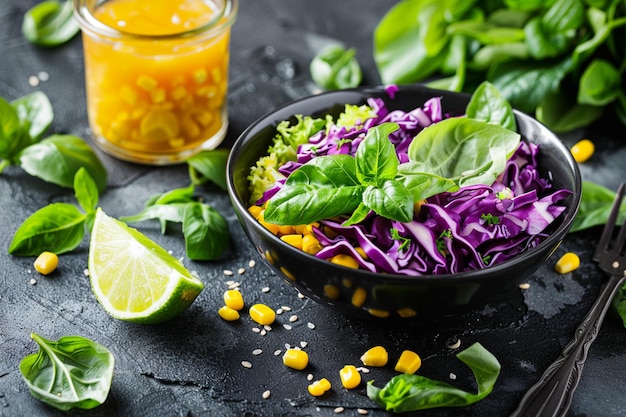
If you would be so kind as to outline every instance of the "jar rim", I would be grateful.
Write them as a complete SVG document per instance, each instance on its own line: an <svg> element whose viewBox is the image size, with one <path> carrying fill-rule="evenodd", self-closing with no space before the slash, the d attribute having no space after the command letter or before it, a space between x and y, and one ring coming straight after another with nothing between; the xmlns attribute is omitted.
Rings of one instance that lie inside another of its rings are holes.
<svg viewBox="0 0 626 417"><path fill-rule="evenodd" d="M234 23L238 9L238 0L221 0L222 6L212 19L205 24L188 30L174 33L153 35L139 34L118 29L108 25L97 19L93 14L89 3L96 0L73 0L73 14L79 25L83 31L113 40L130 39L140 41L168 40L195 37L200 35L205 36L217 36Z"/></svg>

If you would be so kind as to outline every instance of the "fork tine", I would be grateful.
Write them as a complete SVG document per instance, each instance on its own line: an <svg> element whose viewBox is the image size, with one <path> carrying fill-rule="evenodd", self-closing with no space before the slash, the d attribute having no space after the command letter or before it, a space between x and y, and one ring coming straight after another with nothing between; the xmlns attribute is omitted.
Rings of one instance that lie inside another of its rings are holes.
<svg viewBox="0 0 626 417"><path fill-rule="evenodd" d="M624 191L625 183L621 183L617 190L614 202L608 219L593 257L594 260L598 261L599 256L604 252L608 250L608 246L614 229L623 197ZM626 227L622 227L620 231L620 236L626 234Z"/></svg>

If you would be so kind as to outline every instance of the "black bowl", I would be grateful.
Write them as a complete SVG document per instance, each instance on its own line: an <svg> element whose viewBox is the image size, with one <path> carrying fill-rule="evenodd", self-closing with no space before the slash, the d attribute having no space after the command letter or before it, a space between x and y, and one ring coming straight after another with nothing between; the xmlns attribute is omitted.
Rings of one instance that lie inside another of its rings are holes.
<svg viewBox="0 0 626 417"><path fill-rule="evenodd" d="M581 192L581 180L578 168L569 151L553 133L533 118L516 111L518 129L524 140L540 145L538 164L542 176L551 178L555 189L565 188L573 192L566 202L567 209L551 227L550 236L535 248L526 251L514 258L489 268L454 274L413 277L393 274L379 274L336 265L303 252L282 241L257 222L248 211L249 194L247 177L251 166L266 152L276 132L275 127L280 121L292 119L295 114L318 116L329 114L338 115L346 104L364 104L369 97L383 98L389 110L398 109L409 110L421 105L434 96L441 96L444 114L463 114L469 95L431 89L418 85L401 87L391 100L383 87L353 89L329 92L299 100L280 108L256 121L236 141L231 151L227 165L228 190L234 209L249 239L274 272L304 295L324 305L332 306L352 315L368 317L401 317L446 315L483 307L491 301L513 290L544 263L561 243L568 231L579 207Z"/></svg>

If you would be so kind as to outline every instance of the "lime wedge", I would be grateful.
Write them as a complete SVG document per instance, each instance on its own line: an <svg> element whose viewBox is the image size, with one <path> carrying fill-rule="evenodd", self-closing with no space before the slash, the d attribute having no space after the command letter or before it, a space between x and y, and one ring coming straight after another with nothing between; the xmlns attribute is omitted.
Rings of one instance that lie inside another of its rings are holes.
<svg viewBox="0 0 626 417"><path fill-rule="evenodd" d="M204 287L203 283L192 275L180 262L160 246L138 231L118 220L108 216L98 208L91 234L88 264L92 290L96 298L105 310L114 318L139 323L154 324L169 320L186 310L192 303Z"/></svg>

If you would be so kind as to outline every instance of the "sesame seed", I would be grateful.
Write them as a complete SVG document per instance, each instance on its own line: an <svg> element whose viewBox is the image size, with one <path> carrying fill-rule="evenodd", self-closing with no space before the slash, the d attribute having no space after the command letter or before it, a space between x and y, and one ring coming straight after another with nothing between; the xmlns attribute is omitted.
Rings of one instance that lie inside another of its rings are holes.
<svg viewBox="0 0 626 417"><path fill-rule="evenodd" d="M35 285L37 282L34 278L29 281L29 282L31 285Z"/></svg>
<svg viewBox="0 0 626 417"><path fill-rule="evenodd" d="M252 354L256 356L262 354L262 349L256 349L252 351Z"/></svg>
<svg viewBox="0 0 626 417"><path fill-rule="evenodd" d="M345 409L343 408L345 407L338 407L334 409L334 413L338 414L343 413Z"/></svg>
<svg viewBox="0 0 626 417"><path fill-rule="evenodd" d="M455 380L456 379L456 375L454 373L450 373L449 377L451 380Z"/></svg>
<svg viewBox="0 0 626 417"><path fill-rule="evenodd" d="M456 342L447 346L450 349L458 349L461 345L461 341L459 338Z"/></svg>
<svg viewBox="0 0 626 417"><path fill-rule="evenodd" d="M282 306L280 307L284 310L282 311L286 311L288 312L292 310L289 306Z"/></svg>
<svg viewBox="0 0 626 417"><path fill-rule="evenodd" d="M289 321L292 323L297 321L298 320L298 316L296 315L292 315L291 317L290 315Z"/></svg>
<svg viewBox="0 0 626 417"><path fill-rule="evenodd" d="M231 270L223 270L223 274L227 276L231 276L234 275L233 271Z"/></svg>
<svg viewBox="0 0 626 417"><path fill-rule="evenodd" d="M282 308L279 308L276 310L276 314L279 315L283 313L283 312Z"/></svg>
<svg viewBox="0 0 626 417"><path fill-rule="evenodd" d="M240 285L240 283L236 282L228 286L228 289L237 289Z"/></svg>
<svg viewBox="0 0 626 417"><path fill-rule="evenodd" d="M245 268L239 268L237 271L238 274L241 275L245 273Z"/></svg>
<svg viewBox="0 0 626 417"><path fill-rule="evenodd" d="M308 322L307 325L308 328L311 329L315 329L316 326L314 326L316 325L310 322Z"/></svg>
<svg viewBox="0 0 626 417"><path fill-rule="evenodd" d="M368 410L360 408L358 408L357 411L358 414L361 415L367 415L369 413Z"/></svg>
<svg viewBox="0 0 626 417"><path fill-rule="evenodd" d="M283 327L287 330L292 330L292 326L288 324L283 324Z"/></svg>
<svg viewBox="0 0 626 417"><path fill-rule="evenodd" d="M310 381L312 381L314 378L313 374L309 373L307 376L307 380Z"/></svg>
<svg viewBox="0 0 626 417"><path fill-rule="evenodd" d="M270 289L269 287L263 287L261 290L261 292L266 293L267 293L271 290Z"/></svg>
<svg viewBox="0 0 626 417"><path fill-rule="evenodd" d="M236 283L234 280L228 280L225 282L227 286L230 286Z"/></svg>
<svg viewBox="0 0 626 417"><path fill-rule="evenodd" d="M35 87L38 86L40 81L38 77L33 75L28 78L28 82L31 87Z"/></svg>
<svg viewBox="0 0 626 417"><path fill-rule="evenodd" d="M282 352L282 350L278 349L274 351L274 355L277 356L279 356Z"/></svg>
<svg viewBox="0 0 626 417"><path fill-rule="evenodd" d="M530 288L530 284L528 283L523 283L519 285L519 288L525 290Z"/></svg>
<svg viewBox="0 0 626 417"><path fill-rule="evenodd" d="M368 368L364 367L358 367L357 370L358 371L365 374L369 373L371 371Z"/></svg>
<svg viewBox="0 0 626 417"><path fill-rule="evenodd" d="M260 332L260 333L261 336L265 336L267 333L268 332L264 329L263 328Z"/></svg>
<svg viewBox="0 0 626 417"><path fill-rule="evenodd" d="M287 343L286 342L284 346L287 350L291 349L291 345Z"/></svg>
<svg viewBox="0 0 626 417"><path fill-rule="evenodd" d="M269 325L264 325L264 329L267 331L271 331L272 329L273 328Z"/></svg>
<svg viewBox="0 0 626 417"><path fill-rule="evenodd" d="M253 268L256 264L257 263L253 260L250 260L248 263L249 268Z"/></svg>
<svg viewBox="0 0 626 417"><path fill-rule="evenodd" d="M301 347L304 348L308 345L308 342L304 341L301 341L300 344Z"/></svg>
<svg viewBox="0 0 626 417"><path fill-rule="evenodd" d="M270 390L267 390L263 392L262 397L262 398L267 399L269 398L271 394Z"/></svg>
<svg viewBox="0 0 626 417"><path fill-rule="evenodd" d="M613 267L611 268L617 269L619 267L619 263L618 261L614 261L611 266Z"/></svg>
<svg viewBox="0 0 626 417"><path fill-rule="evenodd" d="M252 368L252 364L248 361L242 361L241 364L244 368Z"/></svg>
<svg viewBox="0 0 626 417"><path fill-rule="evenodd" d="M303 299L306 297L301 293L298 293L298 298Z"/></svg>
<svg viewBox="0 0 626 417"><path fill-rule="evenodd" d="M260 333L261 329L257 327L253 327L252 330L252 331L256 333Z"/></svg>
<svg viewBox="0 0 626 417"><path fill-rule="evenodd" d="M48 73L44 71L40 71L37 76L38 76L39 80L43 81L47 81L49 79L49 75Z"/></svg>

